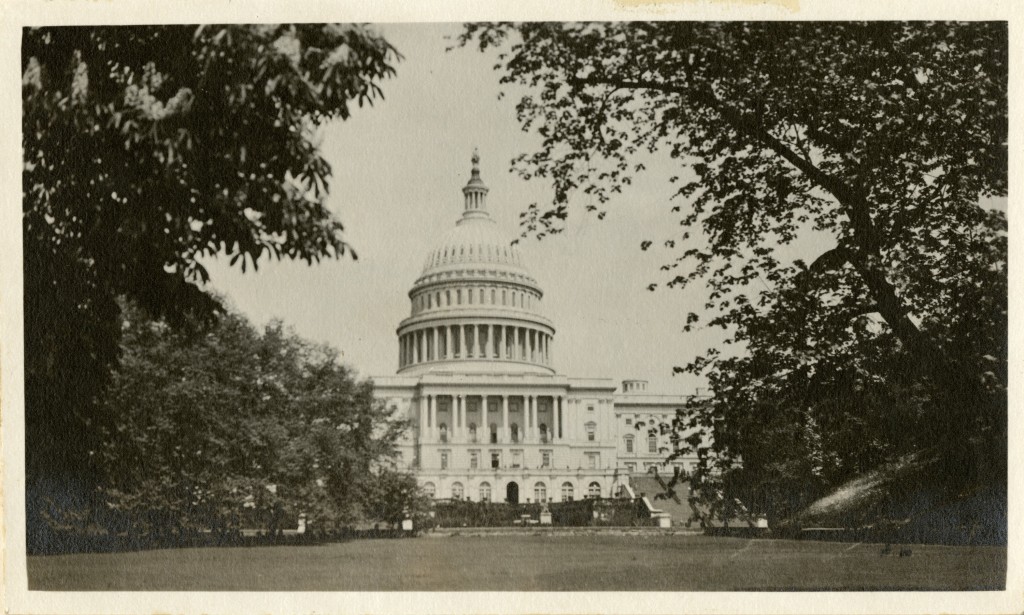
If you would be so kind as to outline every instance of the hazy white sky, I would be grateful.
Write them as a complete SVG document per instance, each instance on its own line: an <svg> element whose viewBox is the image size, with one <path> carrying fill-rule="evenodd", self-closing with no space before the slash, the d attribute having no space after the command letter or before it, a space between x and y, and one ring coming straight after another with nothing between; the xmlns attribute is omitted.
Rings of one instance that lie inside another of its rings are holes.
<svg viewBox="0 0 1024 615"><path fill-rule="evenodd" d="M514 116L515 95L498 101L499 84L493 58L471 49L445 50L451 43L444 35L458 32L458 25L381 25L382 32L404 54L397 77L382 84L386 99L372 108L356 109L352 119L326 129L321 147L335 170L329 204L346 226L347 238L360 258L331 261L310 267L301 262L262 263L258 272L244 273L226 266L226 259L209 264L214 288L226 294L235 306L259 325L276 316L295 328L301 336L335 345L362 376L391 375L397 368L396 326L409 312L408 291L421 270L428 251L463 211L461 188L469 178L471 150L479 146L483 179L490 188L488 208L511 239L519 235L518 216L531 202L548 203L552 197L550 185L541 180L523 181L509 172L511 158L538 145L538 137L522 132ZM671 213L669 176L681 173L668 159L651 161L649 173L612 204L604 221L577 209L571 215L567 232L539 240L526 238L520 243L527 264L545 292L543 312L556 323L554 355L558 372L576 377L643 378L651 381L651 392L690 393L703 382L688 376L673 376L671 370L721 338L720 331L681 333L686 314L704 303L699 289L647 291L647 284L666 279L658 268L669 257L665 251L640 251L642 239L663 239L678 226L677 215Z"/></svg>

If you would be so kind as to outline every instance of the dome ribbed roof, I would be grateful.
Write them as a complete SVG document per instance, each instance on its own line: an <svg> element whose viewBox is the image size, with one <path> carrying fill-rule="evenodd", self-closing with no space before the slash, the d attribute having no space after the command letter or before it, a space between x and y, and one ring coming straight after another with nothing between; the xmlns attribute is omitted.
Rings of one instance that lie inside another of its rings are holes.
<svg viewBox="0 0 1024 615"><path fill-rule="evenodd" d="M491 218L462 218L455 227L448 231L435 248L429 252L423 268L423 276L440 269L447 269L453 266L469 266L474 269L480 266L496 266L518 269L522 274L527 272L519 248L500 232L496 223Z"/></svg>

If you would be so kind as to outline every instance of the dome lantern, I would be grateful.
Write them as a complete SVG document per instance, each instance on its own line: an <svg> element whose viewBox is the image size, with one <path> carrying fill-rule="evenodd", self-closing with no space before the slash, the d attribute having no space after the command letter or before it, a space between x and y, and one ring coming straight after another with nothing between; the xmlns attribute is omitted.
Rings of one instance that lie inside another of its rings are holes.
<svg viewBox="0 0 1024 615"><path fill-rule="evenodd" d="M462 189L465 201L463 215L463 219L480 218L490 218L486 208L486 196L489 190L480 177L480 170L479 165L480 157L477 149L473 149L471 177L466 186Z"/></svg>

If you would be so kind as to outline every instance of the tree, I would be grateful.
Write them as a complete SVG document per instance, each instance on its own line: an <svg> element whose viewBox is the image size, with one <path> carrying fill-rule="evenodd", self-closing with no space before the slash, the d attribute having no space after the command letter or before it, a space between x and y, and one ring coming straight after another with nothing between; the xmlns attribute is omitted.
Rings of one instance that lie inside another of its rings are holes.
<svg viewBox="0 0 1024 615"><path fill-rule="evenodd" d="M220 305L200 287L209 279L201 258L223 253L244 270L266 257L302 259L310 263L351 252L342 237L342 225L324 205L332 170L315 145L316 128L327 121L349 118L354 103L362 106L382 97L379 81L393 75L398 53L371 29L356 25L68 27L25 29L22 46L23 92L23 208L25 296L27 470L30 540L37 514L53 502L91 492L95 471L89 460L93 434L110 419L98 413L96 403L117 361L119 328L118 296L125 296L176 326L193 314L208 318Z"/></svg>
<svg viewBox="0 0 1024 615"><path fill-rule="evenodd" d="M429 517L432 499L421 490L414 476L391 467L382 466L374 470L368 482L370 487L364 495L362 506L364 518L374 521L382 521L394 526L407 519L413 520L415 529L421 529Z"/></svg>
<svg viewBox="0 0 1024 615"><path fill-rule="evenodd" d="M586 194L598 216L644 167L639 156L658 151L678 163L679 235L666 237L668 287L706 286L707 325L721 327L737 350L732 356L713 347L678 369L707 376L715 396L684 411L675 427L705 433L679 436L704 461L695 479L710 497L751 494L728 481L758 485L780 470L775 485L802 482L818 491L879 457L930 444L957 461L951 483L1005 489L1007 347L1006 222L1004 213L983 203L1007 191L1007 29L1000 23L657 23L584 23L470 24L459 42L503 49L497 67L504 83L529 87L517 108L524 129L535 128L543 140L540 149L513 162L520 175L550 178L555 192L551 206L532 205L523 215L524 231L542 236L560 231L574 193ZM827 245L810 264L785 257L787 243ZM789 443L807 435L800 447L764 448L778 439L757 437L766 418ZM798 462L800 453L841 450L842 459ZM863 428L873 434L864 452L849 444ZM689 314L685 328L698 325L705 315ZM775 513L792 507L770 505Z"/></svg>
<svg viewBox="0 0 1024 615"><path fill-rule="evenodd" d="M408 425L374 396L371 381L357 381L349 369L337 363L337 353L329 347L307 343L274 321L260 334L239 315L223 313L205 332L183 331L145 317L143 310L126 309L121 363L103 399L103 408L112 418L97 450L104 473L100 486L112 528L157 541L173 541L198 530L237 531L246 512L272 532L281 529L282 519L304 514L312 527L331 529L351 523L361 515L361 502L374 503L379 486L373 467L393 463L396 442Z"/></svg>

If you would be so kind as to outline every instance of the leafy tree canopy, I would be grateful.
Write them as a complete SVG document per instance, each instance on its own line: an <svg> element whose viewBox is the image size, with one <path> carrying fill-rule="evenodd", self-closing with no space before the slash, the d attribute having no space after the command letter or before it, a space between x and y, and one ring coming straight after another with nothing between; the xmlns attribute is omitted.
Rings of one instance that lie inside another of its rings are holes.
<svg viewBox="0 0 1024 615"><path fill-rule="evenodd" d="M585 194L599 216L644 168L642 156L657 152L679 165L676 194L680 231L665 238L667 287L706 286L705 313L686 316L686 329L702 323L723 328L738 351L732 355L712 347L678 370L706 375L715 396L680 416L676 428L715 433L712 445L695 433L682 452L699 452L704 471L695 478L724 489L723 480L741 478L744 485L810 485L816 492L896 451L938 443L965 457L963 479L998 486L1005 478L1006 406L1006 220L1003 212L983 204L1007 192L1007 29L998 23L616 23L469 24L460 43L498 49L502 82L527 87L517 107L522 126L541 135L541 147L512 163L522 176L547 178L554 186L554 201L524 211L524 232L542 235L561 231L573 194ZM825 247L811 263L785 257L787 243L818 242ZM791 505L764 505L777 511Z"/></svg>
<svg viewBox="0 0 1024 615"><path fill-rule="evenodd" d="M396 444L408 426L373 395L372 381L358 381L350 370L337 362L337 352L326 346L307 343L275 321L259 333L244 318L227 312L203 332L183 331L145 317L141 310L128 308L122 343L123 358L103 399L103 409L114 419L103 432L97 452L104 472L101 484L110 529L166 540L197 530L231 531L257 522L272 530L281 528L282 519L306 515L310 528L329 529L357 521L365 509L401 511L409 498L382 488L380 475L395 485L411 480L395 469ZM412 495L418 493L412 480Z"/></svg>
<svg viewBox="0 0 1024 615"><path fill-rule="evenodd" d="M116 362L120 322L116 297L125 295L153 314L180 325L189 314L211 315L219 306L200 286L209 277L199 261L205 256L224 254L244 269L257 266L260 258L299 258L311 263L350 252L342 236L342 225L324 205L332 170L317 150L316 128L325 121L348 118L355 108L381 98L380 81L394 74L398 53L373 30L357 25L261 25L249 26L62 27L25 29L22 46L23 94L23 221L25 262L27 471L30 484L53 492L53 480L85 480L80 471L88 466L88 427L107 420L95 411L95 402Z"/></svg>

